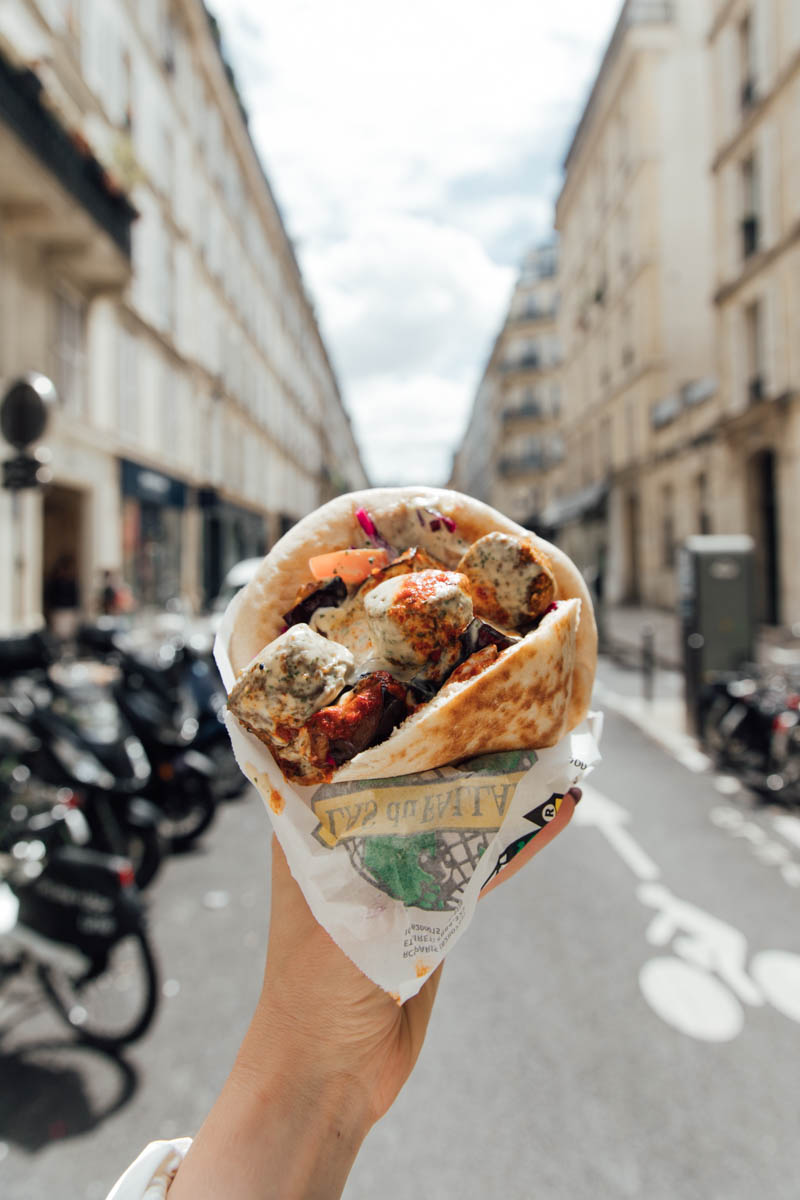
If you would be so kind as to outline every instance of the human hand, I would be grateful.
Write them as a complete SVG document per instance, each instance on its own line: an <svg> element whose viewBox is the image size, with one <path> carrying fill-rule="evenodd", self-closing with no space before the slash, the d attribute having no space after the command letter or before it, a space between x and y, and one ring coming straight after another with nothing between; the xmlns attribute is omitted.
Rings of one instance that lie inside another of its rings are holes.
<svg viewBox="0 0 800 1200"><path fill-rule="evenodd" d="M228 1082L178 1172L169 1194L171 1200L206 1200L223 1195L229 1200L334 1200L339 1197L365 1134L392 1104L414 1066L422 1046L440 980L441 965L416 995L401 1006L372 982L345 955L314 918L275 838L272 847L272 901L267 961L259 1003ZM484 894L515 873L567 824L582 793L575 787L568 792L558 814L484 890Z"/></svg>
<svg viewBox="0 0 800 1200"><path fill-rule="evenodd" d="M367 1130L388 1110L415 1064L423 1042L439 982L441 968L434 972L418 994L401 1006L358 970L315 920L274 836L272 847L272 895L268 952L263 985L257 1008L226 1086L195 1140L169 1191L170 1200L204 1200L223 1195L229 1200L332 1200L339 1196Z"/></svg>

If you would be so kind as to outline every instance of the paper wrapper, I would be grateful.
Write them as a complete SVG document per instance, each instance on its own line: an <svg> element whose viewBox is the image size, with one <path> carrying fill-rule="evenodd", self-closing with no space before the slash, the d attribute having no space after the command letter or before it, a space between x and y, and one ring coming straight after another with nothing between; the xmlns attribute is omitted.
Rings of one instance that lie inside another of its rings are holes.
<svg viewBox="0 0 800 1200"><path fill-rule="evenodd" d="M516 868L568 824L574 804L563 795L599 761L600 715L594 714L554 748L496 753L413 775L308 787L293 786L284 777L265 746L227 712L226 720L237 762L264 799L290 867L316 919L362 971L401 1003L415 994L469 925L481 890ZM240 598L235 597L225 612L213 650L227 692L236 681L227 650Z"/></svg>

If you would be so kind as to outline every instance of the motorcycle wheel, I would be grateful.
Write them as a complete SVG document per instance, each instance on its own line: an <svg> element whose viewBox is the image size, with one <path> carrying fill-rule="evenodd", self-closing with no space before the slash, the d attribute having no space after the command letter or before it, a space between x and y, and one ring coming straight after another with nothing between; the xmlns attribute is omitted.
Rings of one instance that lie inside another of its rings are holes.
<svg viewBox="0 0 800 1200"><path fill-rule="evenodd" d="M162 814L158 830L172 850L180 852L189 848L193 843L210 825L216 813L217 804L208 779L197 771L189 770L169 785L165 786L158 796L156 802Z"/></svg>
<svg viewBox="0 0 800 1200"><path fill-rule="evenodd" d="M127 824L124 831L126 839L127 851L126 855L130 860L133 867L136 885L142 890L156 877L163 861L165 847L163 838L158 828Z"/></svg>
<svg viewBox="0 0 800 1200"><path fill-rule="evenodd" d="M225 742L219 741L208 746L204 751L214 766L214 773L211 780L212 791L218 800L229 800L241 796L247 785L247 781L237 763L229 740L226 734Z"/></svg>
<svg viewBox="0 0 800 1200"><path fill-rule="evenodd" d="M143 930L138 930L114 942L104 962L87 959L70 967L39 963L38 974L44 991L57 1013L81 1040L104 1049L116 1049L138 1040L151 1025L158 1006L158 972L147 937Z"/></svg>
<svg viewBox="0 0 800 1200"><path fill-rule="evenodd" d="M733 700L728 695L715 697L708 706L703 714L701 732L701 740L712 758L718 766L727 766L728 754L728 739L721 730L720 724L725 715L733 706Z"/></svg>

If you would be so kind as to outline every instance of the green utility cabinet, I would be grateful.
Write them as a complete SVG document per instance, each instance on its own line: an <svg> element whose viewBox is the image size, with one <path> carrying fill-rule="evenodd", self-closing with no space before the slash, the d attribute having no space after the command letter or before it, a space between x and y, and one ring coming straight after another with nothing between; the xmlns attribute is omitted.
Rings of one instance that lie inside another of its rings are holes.
<svg viewBox="0 0 800 1200"><path fill-rule="evenodd" d="M737 670L745 663L754 661L756 650L755 582L754 540L749 535L699 535L688 538L681 548L679 559L679 610L682 632L687 718L692 732L699 733L699 705L703 689L716 672Z"/></svg>

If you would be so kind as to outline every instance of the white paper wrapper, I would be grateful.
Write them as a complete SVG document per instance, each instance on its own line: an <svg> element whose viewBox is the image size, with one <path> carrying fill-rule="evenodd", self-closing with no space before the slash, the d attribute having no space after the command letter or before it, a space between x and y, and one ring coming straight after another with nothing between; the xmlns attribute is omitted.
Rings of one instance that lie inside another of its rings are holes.
<svg viewBox="0 0 800 1200"><path fill-rule="evenodd" d="M518 751L482 756L459 765L394 778L296 788L285 779L266 747L227 712L226 721L237 761L264 800L291 869L316 919L364 973L401 1003L415 994L470 923L482 888L508 866L549 824L552 835L568 820L569 812L558 813L563 795L599 761L600 714L594 714L553 749ZM227 650L240 599L236 596L225 612L213 650L227 692L236 681Z"/></svg>

